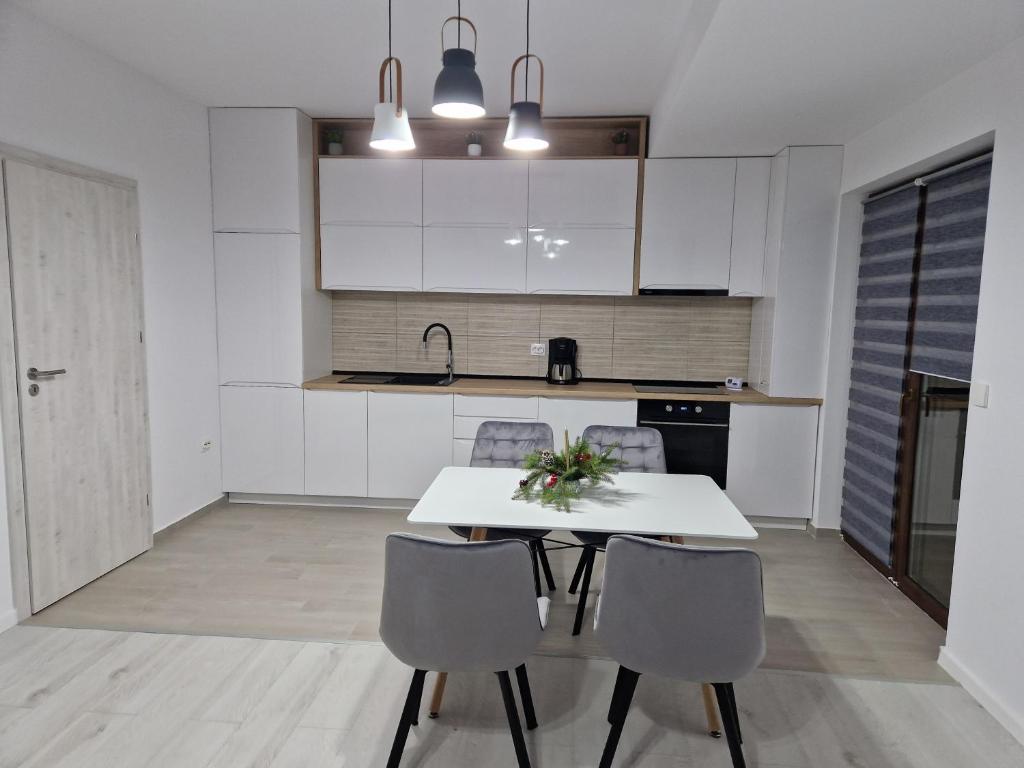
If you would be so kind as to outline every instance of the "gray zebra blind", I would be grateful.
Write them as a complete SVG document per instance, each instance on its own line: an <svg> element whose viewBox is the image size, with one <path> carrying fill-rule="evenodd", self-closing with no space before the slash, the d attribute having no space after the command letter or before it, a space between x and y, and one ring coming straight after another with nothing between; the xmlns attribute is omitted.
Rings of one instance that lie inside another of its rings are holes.
<svg viewBox="0 0 1024 768"><path fill-rule="evenodd" d="M911 359L912 371L965 381L970 381L973 354L991 169L991 158L978 164L928 181Z"/></svg>
<svg viewBox="0 0 1024 768"><path fill-rule="evenodd" d="M891 540L899 456L900 407L906 369L920 198L916 186L865 203L853 347L841 522L844 533L885 564L891 566Z"/></svg>

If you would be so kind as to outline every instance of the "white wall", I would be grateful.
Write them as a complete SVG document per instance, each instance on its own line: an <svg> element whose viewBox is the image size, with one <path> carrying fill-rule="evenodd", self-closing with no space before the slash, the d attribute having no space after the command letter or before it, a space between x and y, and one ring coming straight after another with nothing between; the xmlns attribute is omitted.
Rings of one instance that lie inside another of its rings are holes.
<svg viewBox="0 0 1024 768"><path fill-rule="evenodd" d="M154 525L158 530L220 496L219 428L208 124L205 108L45 24L25 12L0 3L0 141L138 180L139 187L152 447ZM202 455L199 445L203 438L214 439L214 449ZM0 583L0 615L7 601ZM0 548L7 555L5 533Z"/></svg>
<svg viewBox="0 0 1024 768"><path fill-rule="evenodd" d="M1024 540L1024 504L1021 500L1020 440L1024 430L1024 402L1017 391L1024 378L1024 356L1020 342L1021 296L1024 286L1024 99L1024 40L1020 39L851 141L846 147L843 192L856 196L879 180L909 175L949 154L950 148L967 146L995 130L995 149L987 225L973 373L975 380L991 384L990 407L969 410L949 628L940 662L1022 741L1024 734L1024 584L1020 575L1021 545ZM848 356L849 325L833 320L834 354ZM838 487L835 482L822 489L821 514L838 514ZM825 401L846 401L844 386L833 378ZM840 257L851 258L850 232L857 228L840 224L848 242L840 242ZM849 285L839 285L839 297L848 296ZM841 446L822 447L834 455Z"/></svg>

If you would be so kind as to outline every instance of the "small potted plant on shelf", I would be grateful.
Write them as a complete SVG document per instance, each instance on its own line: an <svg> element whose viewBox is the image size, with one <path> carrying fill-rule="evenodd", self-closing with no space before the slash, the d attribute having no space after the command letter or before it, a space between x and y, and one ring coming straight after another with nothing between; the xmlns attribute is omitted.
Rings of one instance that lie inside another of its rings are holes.
<svg viewBox="0 0 1024 768"><path fill-rule="evenodd" d="M630 139L629 131L621 130L612 135L612 142L614 146L614 154L621 156L627 154L628 146Z"/></svg>
<svg viewBox="0 0 1024 768"><path fill-rule="evenodd" d="M482 153L482 142L481 135L477 132L474 131L467 134L466 140L467 144L467 155L473 157L479 157Z"/></svg>
<svg viewBox="0 0 1024 768"><path fill-rule="evenodd" d="M327 154L332 155L343 155L343 131L339 128L330 128L325 131L325 139L327 143Z"/></svg>

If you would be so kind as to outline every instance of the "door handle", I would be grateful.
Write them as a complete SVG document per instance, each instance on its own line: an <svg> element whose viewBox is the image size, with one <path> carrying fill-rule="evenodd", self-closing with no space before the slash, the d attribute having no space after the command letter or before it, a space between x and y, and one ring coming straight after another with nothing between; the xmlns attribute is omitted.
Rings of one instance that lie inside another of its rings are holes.
<svg viewBox="0 0 1024 768"><path fill-rule="evenodd" d="M27 372L27 378L32 381L42 378L48 378L67 373L66 369L40 370L34 367L30 367Z"/></svg>

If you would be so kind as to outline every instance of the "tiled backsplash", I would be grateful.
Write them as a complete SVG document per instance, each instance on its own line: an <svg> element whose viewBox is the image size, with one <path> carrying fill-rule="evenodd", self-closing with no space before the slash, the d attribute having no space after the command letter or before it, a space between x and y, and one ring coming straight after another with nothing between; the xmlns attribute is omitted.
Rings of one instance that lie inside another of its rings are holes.
<svg viewBox="0 0 1024 768"><path fill-rule="evenodd" d="M530 345L563 335L577 339L579 346L579 367L586 378L697 380L720 381L731 375L746 377L749 352L751 300L727 297L613 297L507 296L460 294L334 292L333 297L333 369L340 370L423 372L444 371L446 346L443 332L435 331L425 352L421 345L422 331L432 322L446 323L453 334L456 373L526 376L543 376L547 357L530 356Z"/></svg>

